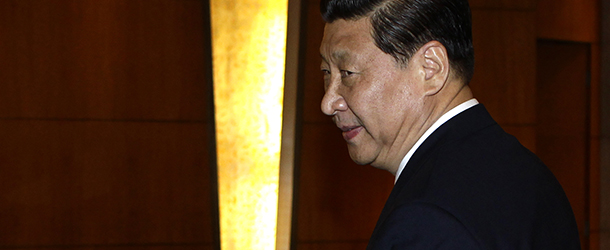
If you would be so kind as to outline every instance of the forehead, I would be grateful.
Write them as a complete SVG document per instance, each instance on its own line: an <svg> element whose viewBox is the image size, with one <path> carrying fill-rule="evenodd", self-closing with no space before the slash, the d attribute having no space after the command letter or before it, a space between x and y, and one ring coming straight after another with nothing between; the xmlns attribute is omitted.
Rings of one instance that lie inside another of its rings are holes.
<svg viewBox="0 0 610 250"><path fill-rule="evenodd" d="M378 50L374 43L371 33L371 25L368 18L362 18L355 21L340 19L330 23L326 24L320 50L321 55L325 59L344 59L355 53L361 53L365 51L373 51Z"/></svg>

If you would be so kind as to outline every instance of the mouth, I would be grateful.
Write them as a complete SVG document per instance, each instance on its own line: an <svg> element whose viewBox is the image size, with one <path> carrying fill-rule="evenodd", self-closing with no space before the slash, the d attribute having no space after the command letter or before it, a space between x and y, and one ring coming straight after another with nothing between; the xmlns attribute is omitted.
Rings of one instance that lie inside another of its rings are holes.
<svg viewBox="0 0 610 250"><path fill-rule="evenodd" d="M348 141L354 138L355 137L362 131L363 127L361 126L343 126L345 127L341 127L342 132L343 130L342 134L345 140Z"/></svg>

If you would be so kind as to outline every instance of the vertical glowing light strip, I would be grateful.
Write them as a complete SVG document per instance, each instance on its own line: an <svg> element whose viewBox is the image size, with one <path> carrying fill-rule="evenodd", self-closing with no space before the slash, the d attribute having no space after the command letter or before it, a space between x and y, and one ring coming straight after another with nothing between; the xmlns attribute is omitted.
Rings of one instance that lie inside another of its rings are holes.
<svg viewBox="0 0 610 250"><path fill-rule="evenodd" d="M214 72L214 92L218 162L218 172L221 248L225 250L234 249L275 249L276 233L280 150L281 138L283 90L287 17L287 0L211 0L213 64Z"/></svg>

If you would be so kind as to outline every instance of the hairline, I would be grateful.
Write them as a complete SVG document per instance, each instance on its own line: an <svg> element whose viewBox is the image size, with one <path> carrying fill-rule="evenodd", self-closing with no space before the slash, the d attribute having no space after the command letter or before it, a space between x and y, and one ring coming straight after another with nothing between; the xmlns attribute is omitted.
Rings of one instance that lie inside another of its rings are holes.
<svg viewBox="0 0 610 250"><path fill-rule="evenodd" d="M329 22L325 20L325 23L332 23L335 21L340 19L348 21L357 21L365 18L369 19L370 35L373 40L376 47L386 54L392 56L397 64L397 66L402 68L406 67L411 59L415 53L421 49L424 45L430 42L435 41L439 42L447 51L446 45L439 41L434 39L422 43L413 47L412 51L407 51L405 56L401 56L400 54L393 54L385 52L380 46L376 38L377 30L375 29L374 18L375 15L381 15L382 10L395 0L382 0L378 5L373 7L367 12L363 14L355 14L354 16L346 18L338 17L333 19ZM450 68L450 76L468 85L468 81L466 75L462 72L460 74L460 66L455 66L455 62L448 60Z"/></svg>
<svg viewBox="0 0 610 250"><path fill-rule="evenodd" d="M397 66L402 68L407 67L408 63L412 57L414 53L420 49L423 45L423 44L414 49L416 50L408 52L408 57L405 57L404 60L398 55L394 55L386 52L381 48L376 38L377 31L376 30L373 21L373 17L375 14L379 14L379 10L387 5L390 0L384 2L379 6L375 7L374 9L363 15L356 15L352 17L348 18L336 18L329 22L325 20L325 23L330 24L338 20L353 21L358 21L362 19L368 18L369 29L370 29L369 35L372 39L375 45L381 52L390 56L393 58L397 65Z"/></svg>

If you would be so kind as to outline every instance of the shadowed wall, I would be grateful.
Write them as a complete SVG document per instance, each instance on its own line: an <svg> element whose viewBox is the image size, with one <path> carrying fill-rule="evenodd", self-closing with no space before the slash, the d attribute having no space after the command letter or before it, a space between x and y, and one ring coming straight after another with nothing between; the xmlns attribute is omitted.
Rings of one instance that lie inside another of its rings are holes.
<svg viewBox="0 0 610 250"><path fill-rule="evenodd" d="M206 94L206 39L203 0L6 0L0 2L0 139L0 249L76 248L97 249L212 249L214 245L215 200L212 185L210 136L207 132L211 122L208 118L209 99Z"/></svg>

